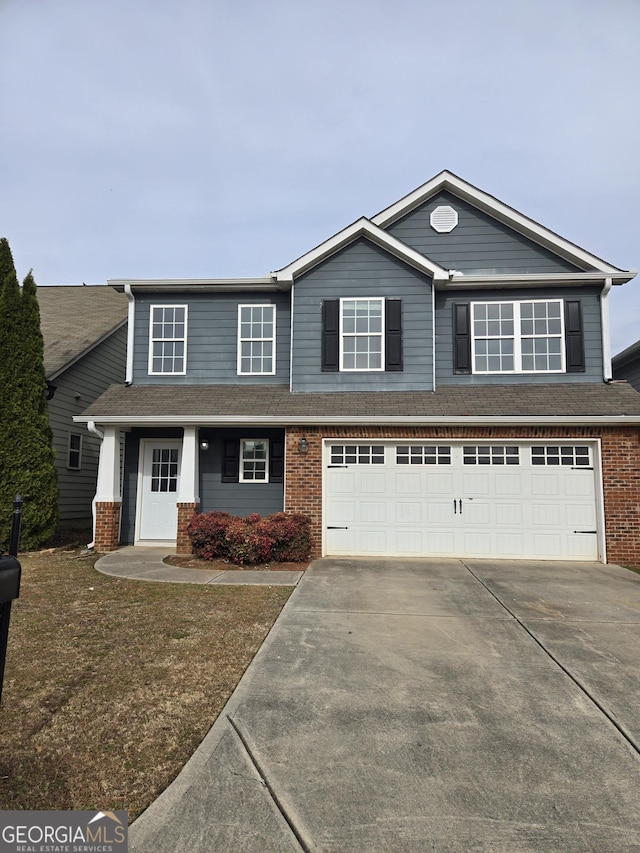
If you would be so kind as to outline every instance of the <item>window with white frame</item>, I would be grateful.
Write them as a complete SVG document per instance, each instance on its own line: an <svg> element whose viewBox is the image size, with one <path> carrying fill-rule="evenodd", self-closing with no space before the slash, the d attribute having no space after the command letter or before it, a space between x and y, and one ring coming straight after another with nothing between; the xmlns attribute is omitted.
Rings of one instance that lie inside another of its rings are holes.
<svg viewBox="0 0 640 853"><path fill-rule="evenodd" d="M69 435L68 447L67 466L68 469L77 470L81 470L82 442L82 435L71 433Z"/></svg>
<svg viewBox="0 0 640 853"><path fill-rule="evenodd" d="M472 352L474 373L552 373L565 371L563 314L563 300L533 300L518 302L500 302L472 303Z"/></svg>
<svg viewBox="0 0 640 853"><path fill-rule="evenodd" d="M340 300L340 369L346 371L369 371L384 370L384 298L350 299Z"/></svg>
<svg viewBox="0 0 640 853"><path fill-rule="evenodd" d="M266 439L245 439L240 442L240 467L239 478L240 482L268 482L269 456L269 441Z"/></svg>
<svg viewBox="0 0 640 853"><path fill-rule="evenodd" d="M186 368L187 305L174 306L150 306L150 333L149 374L154 375L185 375Z"/></svg>
<svg viewBox="0 0 640 853"><path fill-rule="evenodd" d="M274 305L240 305L238 316L238 364L237 371L239 375L258 375L275 374L275 328L276 310Z"/></svg>

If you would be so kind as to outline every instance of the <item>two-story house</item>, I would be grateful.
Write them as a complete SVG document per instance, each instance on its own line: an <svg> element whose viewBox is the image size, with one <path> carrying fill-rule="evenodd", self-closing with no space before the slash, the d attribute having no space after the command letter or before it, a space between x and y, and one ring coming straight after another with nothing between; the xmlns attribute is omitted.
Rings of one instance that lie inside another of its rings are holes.
<svg viewBox="0 0 640 853"><path fill-rule="evenodd" d="M129 299L129 334L126 384L110 388L78 419L103 432L96 503L96 548L109 551L121 543L176 543L179 552L189 547L183 528L195 511L223 510L242 515L283 510L310 515L317 555L375 555L607 560L640 564L640 397L625 383L612 383L608 315L608 292L636 275L601 260L446 170L371 218L361 218L287 266L263 278L231 280L116 280L109 283Z"/></svg>

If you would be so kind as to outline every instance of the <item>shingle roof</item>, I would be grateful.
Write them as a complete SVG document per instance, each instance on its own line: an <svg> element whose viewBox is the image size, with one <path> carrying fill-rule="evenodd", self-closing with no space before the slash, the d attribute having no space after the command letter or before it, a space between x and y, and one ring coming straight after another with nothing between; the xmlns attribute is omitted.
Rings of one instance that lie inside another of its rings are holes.
<svg viewBox="0 0 640 853"><path fill-rule="evenodd" d="M77 359L122 324L127 318L128 302L125 296L106 286L38 286L37 293L41 318L41 327L44 340L44 364L46 378L51 378Z"/></svg>
<svg viewBox="0 0 640 853"><path fill-rule="evenodd" d="M442 385L434 392L369 392L291 393L287 386L236 385L210 386L186 385L112 386L82 414L82 419L125 424L160 422L209 424L228 423L235 419L240 423L331 423L332 418L343 423L346 418L361 423L414 421L467 422L519 418L533 418L548 422L557 422L559 418L580 419L590 422L598 419L629 417L633 422L640 423L640 395L625 382L591 384L581 383L525 385Z"/></svg>

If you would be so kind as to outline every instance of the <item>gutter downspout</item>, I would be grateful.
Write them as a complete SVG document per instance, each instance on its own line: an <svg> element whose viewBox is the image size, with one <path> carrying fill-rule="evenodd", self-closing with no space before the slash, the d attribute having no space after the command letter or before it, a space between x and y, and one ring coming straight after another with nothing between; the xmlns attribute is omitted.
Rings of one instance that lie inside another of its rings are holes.
<svg viewBox="0 0 640 853"><path fill-rule="evenodd" d="M435 299L435 283L433 278L431 283L432 295L432 342L432 389L434 393L436 390L436 322Z"/></svg>
<svg viewBox="0 0 640 853"><path fill-rule="evenodd" d="M129 302L128 310L127 345L125 386L131 385L133 380L133 362L134 340L135 306L135 298L130 284L124 284L124 291Z"/></svg>
<svg viewBox="0 0 640 853"><path fill-rule="evenodd" d="M610 325L609 305L608 298L610 292L612 288L613 281L610 277L605 279L605 283L600 297L601 315L602 339L603 367L603 380L608 383L613 381L612 373L611 352Z"/></svg>
<svg viewBox="0 0 640 853"><path fill-rule="evenodd" d="M87 544L87 549L92 550L95 545L96 523L96 505L95 494L92 503L92 525L93 541ZM105 435L96 426L94 421L87 421L87 430L98 437L102 441Z"/></svg>

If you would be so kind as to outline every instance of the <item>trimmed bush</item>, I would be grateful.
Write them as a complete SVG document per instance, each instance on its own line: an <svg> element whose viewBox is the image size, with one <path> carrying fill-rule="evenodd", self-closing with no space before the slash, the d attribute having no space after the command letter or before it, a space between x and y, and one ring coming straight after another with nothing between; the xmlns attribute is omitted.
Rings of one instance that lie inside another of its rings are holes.
<svg viewBox="0 0 640 853"><path fill-rule="evenodd" d="M190 521L187 530L195 554L206 560L226 559L238 565L252 565L268 562L301 562L308 559L311 549L310 520L302 514L277 513L264 517L254 513L246 517L232 516L224 512L213 512L197 515Z"/></svg>

